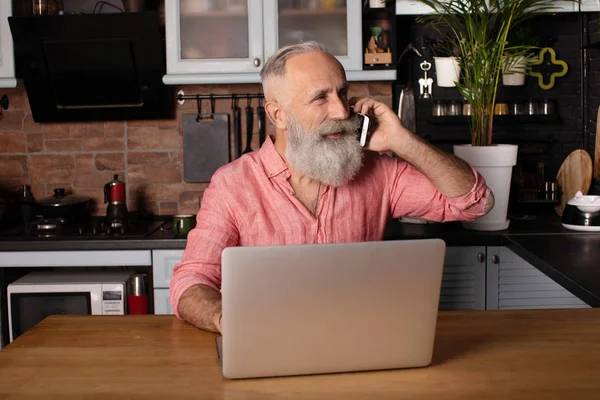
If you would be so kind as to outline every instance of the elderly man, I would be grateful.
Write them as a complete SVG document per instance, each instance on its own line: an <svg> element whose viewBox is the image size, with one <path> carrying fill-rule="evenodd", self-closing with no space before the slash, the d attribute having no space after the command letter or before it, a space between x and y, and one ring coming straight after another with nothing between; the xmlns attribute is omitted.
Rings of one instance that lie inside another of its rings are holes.
<svg viewBox="0 0 600 400"><path fill-rule="evenodd" d="M265 65L261 73L266 111L275 128L274 141L268 138L259 151L247 154L217 171L204 194L195 229L190 232L182 262L175 267L171 283L171 302L177 316L204 330L221 331L221 253L224 247L368 241L381 240L387 220L406 216L438 221L471 220L486 214L493 207L493 198L481 175L463 161L428 144L406 129L392 110L384 104L366 97L355 102L348 100L348 84L341 64L318 43L309 42L280 49ZM375 124L364 152L355 137L357 124L350 111L371 115ZM380 154L393 152L398 158Z"/></svg>

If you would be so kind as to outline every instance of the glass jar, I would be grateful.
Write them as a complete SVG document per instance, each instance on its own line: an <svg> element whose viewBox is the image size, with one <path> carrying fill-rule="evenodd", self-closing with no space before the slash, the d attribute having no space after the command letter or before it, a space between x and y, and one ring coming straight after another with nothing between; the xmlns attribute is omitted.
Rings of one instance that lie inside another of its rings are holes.
<svg viewBox="0 0 600 400"><path fill-rule="evenodd" d="M472 108L470 103L466 102L464 103L463 104L463 109L462 114L468 116L470 116L472 113Z"/></svg>
<svg viewBox="0 0 600 400"><path fill-rule="evenodd" d="M452 116L457 116L462 115L462 106L460 102L456 100L452 100L448 106L447 115Z"/></svg>
<svg viewBox="0 0 600 400"><path fill-rule="evenodd" d="M432 111L432 115L435 116L446 116L447 114L447 105L438 100L435 100L433 106Z"/></svg>

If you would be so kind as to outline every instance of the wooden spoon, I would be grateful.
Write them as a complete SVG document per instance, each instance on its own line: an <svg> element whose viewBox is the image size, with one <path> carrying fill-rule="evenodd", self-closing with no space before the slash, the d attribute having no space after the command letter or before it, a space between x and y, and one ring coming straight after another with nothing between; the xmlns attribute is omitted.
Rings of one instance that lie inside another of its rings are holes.
<svg viewBox="0 0 600 400"><path fill-rule="evenodd" d="M562 191L560 203L556 208L557 213L562 216L563 211L566 205L567 201L574 197L578 190L585 196L588 192L591 184L592 176L592 160L588 152L582 149L578 149L569 154L561 166L557 174L557 182Z"/></svg>

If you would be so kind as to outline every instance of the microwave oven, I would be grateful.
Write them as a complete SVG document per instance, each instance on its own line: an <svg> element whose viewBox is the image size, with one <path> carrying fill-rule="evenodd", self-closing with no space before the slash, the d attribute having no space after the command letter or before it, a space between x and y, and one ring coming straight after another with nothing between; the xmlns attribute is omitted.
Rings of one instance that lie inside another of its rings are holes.
<svg viewBox="0 0 600 400"><path fill-rule="evenodd" d="M8 285L7 289L9 336L11 342L25 332L50 315L122 315L126 313L126 295L127 281L132 272L123 271L61 270L52 271L36 271L28 274Z"/></svg>

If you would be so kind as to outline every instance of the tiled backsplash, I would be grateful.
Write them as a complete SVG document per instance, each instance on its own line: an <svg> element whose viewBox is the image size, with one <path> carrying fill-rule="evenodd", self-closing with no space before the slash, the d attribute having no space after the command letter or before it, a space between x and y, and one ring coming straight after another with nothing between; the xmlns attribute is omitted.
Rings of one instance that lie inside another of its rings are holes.
<svg viewBox="0 0 600 400"><path fill-rule="evenodd" d="M0 186L6 188L28 183L36 200L52 195L54 188L63 187L70 192L92 198L95 204L94 214L103 215L106 209L103 199L103 187L116 174L127 183L128 208L135 211L141 207L154 214L167 215L179 213L196 213L199 208L199 202L208 183L186 183L183 179L183 139L181 129L181 115L198 111L196 101L187 101L182 105L177 105L176 119L137 121L52 124L37 124L33 120L24 88L3 90L9 97L10 107L2 112L4 117L0 122ZM370 82L366 83L351 83L350 96L371 96L392 106L392 84L388 82ZM261 91L260 84L250 85L201 85L176 88L174 94L181 88L186 94L233 93L256 93ZM216 100L215 112L230 112L231 100ZM252 148L259 148L256 121ZM209 102L203 102L204 112L209 112ZM273 127L268 123L268 131Z"/></svg>

